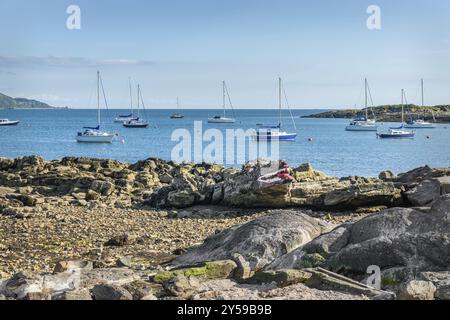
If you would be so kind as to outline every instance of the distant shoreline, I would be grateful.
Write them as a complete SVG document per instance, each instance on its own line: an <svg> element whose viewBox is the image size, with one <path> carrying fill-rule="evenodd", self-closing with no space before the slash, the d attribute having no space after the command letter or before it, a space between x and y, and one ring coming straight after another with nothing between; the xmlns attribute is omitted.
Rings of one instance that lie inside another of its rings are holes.
<svg viewBox="0 0 450 320"><path fill-rule="evenodd" d="M434 121L437 123L450 123L450 105L432 106L421 107L414 105L404 106L404 120L421 118L427 121ZM374 118L378 121L385 122L399 122L402 118L402 109L400 105L393 105L389 106L379 106L371 108L368 111L369 118ZM335 110L331 109L331 110L309 115L302 116L302 118L312 118L345 119L352 119L358 116L363 116L365 113L365 109L349 109Z"/></svg>

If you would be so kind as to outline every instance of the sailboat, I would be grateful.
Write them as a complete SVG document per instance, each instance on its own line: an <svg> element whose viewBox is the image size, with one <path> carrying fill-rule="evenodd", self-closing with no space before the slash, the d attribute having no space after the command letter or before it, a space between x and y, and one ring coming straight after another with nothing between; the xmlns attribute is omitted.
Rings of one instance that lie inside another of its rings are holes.
<svg viewBox="0 0 450 320"><path fill-rule="evenodd" d="M144 103L142 97L140 87L140 85L138 85L137 90L137 117L123 123L123 126L127 128L147 128L149 124L148 123L147 121L143 120L140 119L139 109L141 100L142 100L142 105L143 111L145 108Z"/></svg>
<svg viewBox="0 0 450 320"><path fill-rule="evenodd" d="M428 122L423 119L410 119L404 127L406 128L417 129L432 129L436 128L436 124ZM422 78L421 80L421 97L422 95L421 104L423 110L425 109L424 104L424 82ZM433 114L433 119L434 117L434 112Z"/></svg>
<svg viewBox="0 0 450 320"><path fill-rule="evenodd" d="M233 123L237 122L235 118L230 118L226 116L226 96L228 96L228 98L230 105L230 106L233 111L233 108L229 94L225 81L223 81L223 115L217 115L213 117L208 118L208 123Z"/></svg>
<svg viewBox="0 0 450 320"><path fill-rule="evenodd" d="M170 118L173 119L180 119L184 118L184 116L180 111L179 99L177 96L177 111L179 112L172 114Z"/></svg>
<svg viewBox="0 0 450 320"><path fill-rule="evenodd" d="M116 118L115 118L114 122L123 124L124 122L129 121L133 119L133 102L132 91L131 80L129 77L129 85L130 97L130 101L131 113L127 115L120 115Z"/></svg>
<svg viewBox="0 0 450 320"><path fill-rule="evenodd" d="M368 114L368 83L366 78L365 81L365 117L360 117L355 119L346 127L346 131L377 131L378 127L375 120L370 120Z"/></svg>
<svg viewBox="0 0 450 320"><path fill-rule="evenodd" d="M261 126L253 137L256 141L263 140L293 141L297 138L297 133L291 133L280 131L282 126L282 80L283 79L279 78L279 121L278 125L266 126ZM291 114L292 121L295 127L295 122ZM286 93L285 96L286 99Z"/></svg>
<svg viewBox="0 0 450 320"><path fill-rule="evenodd" d="M99 71L97 71L97 127L83 127L84 131L77 134L76 139L78 142L93 143L111 143L116 134L105 132L100 130L101 121L100 102L100 85L102 86L103 96L104 94L105 103L106 105L106 98L105 98L103 85Z"/></svg>
<svg viewBox="0 0 450 320"><path fill-rule="evenodd" d="M414 138L415 136L415 131L407 130L403 129L405 128L404 123L404 103L405 93L403 88L402 91L402 100L401 104L402 112L402 124L400 127L396 128L390 128L387 132L381 133L377 133L378 138Z"/></svg>

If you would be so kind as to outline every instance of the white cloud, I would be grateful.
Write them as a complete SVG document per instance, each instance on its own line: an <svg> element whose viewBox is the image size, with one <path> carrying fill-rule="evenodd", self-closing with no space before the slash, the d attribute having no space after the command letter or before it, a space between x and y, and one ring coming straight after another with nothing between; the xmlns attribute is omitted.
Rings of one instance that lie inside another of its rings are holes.
<svg viewBox="0 0 450 320"><path fill-rule="evenodd" d="M126 66L152 64L150 61L131 59L126 59L122 58L118 59L94 59L79 57L65 57L49 56L45 57L29 56L0 56L0 67L28 67L32 66L49 67L89 67L112 66Z"/></svg>

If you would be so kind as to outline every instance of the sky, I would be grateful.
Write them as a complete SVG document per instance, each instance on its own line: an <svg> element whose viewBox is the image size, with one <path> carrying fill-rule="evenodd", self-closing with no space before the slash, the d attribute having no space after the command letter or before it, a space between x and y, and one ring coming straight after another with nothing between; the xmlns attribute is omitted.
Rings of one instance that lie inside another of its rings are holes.
<svg viewBox="0 0 450 320"><path fill-rule="evenodd" d="M420 103L419 78L425 78L426 104L450 104L450 1L434 0L229 0L225 1L207 0L70 0L0 0L0 92L10 96L36 99L58 107L95 108L96 69L101 71L109 104L113 108L129 108L128 78L135 87L139 82L147 108L175 108L177 95L183 108L220 108L222 104L222 80L226 80L234 108L277 108L277 76L282 77L291 108L349 108L363 106L363 79L367 76L375 105L400 103L400 90L404 88L410 103ZM66 26L68 5L78 5L81 10L81 30L69 30ZM369 16L366 8L376 4L381 10L381 30L368 30L366 22Z"/></svg>

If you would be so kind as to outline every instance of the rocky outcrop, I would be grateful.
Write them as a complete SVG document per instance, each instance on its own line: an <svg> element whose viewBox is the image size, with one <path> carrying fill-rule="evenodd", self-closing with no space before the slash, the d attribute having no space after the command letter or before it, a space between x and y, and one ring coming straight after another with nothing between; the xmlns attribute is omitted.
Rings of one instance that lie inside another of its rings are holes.
<svg viewBox="0 0 450 320"><path fill-rule="evenodd" d="M129 165L112 160L67 157L59 161L46 161L39 157L32 156L14 159L0 159L0 210L25 206L32 207L57 198L61 205L96 206L100 203L122 208L140 205L156 208L186 208L196 205L219 205L244 208L269 208L304 207L319 209L352 209L361 207L380 206L394 207L406 204L412 206L430 206L442 194L448 192L450 169L432 169L428 167L419 168L396 177L390 172L383 172L379 178L350 177L342 178L330 177L306 164L287 170L291 178L286 180L277 177L276 173L282 162L261 160L250 162L240 170L209 164L179 164L152 158ZM22 216L21 210L8 210L10 216ZM274 174L274 178L263 180L262 176Z"/></svg>
<svg viewBox="0 0 450 320"><path fill-rule="evenodd" d="M174 260L170 265L174 266L191 265L208 261L232 259L234 254L240 254L250 265L252 271L261 269L273 260L290 252L296 248L310 241L324 232L329 231L332 227L332 225L299 212L279 212L275 211L271 214L257 219L243 225L236 226L210 237L200 246L191 250Z"/></svg>
<svg viewBox="0 0 450 320"><path fill-rule="evenodd" d="M277 259L269 265L267 269L290 268L298 268L308 263L312 255L320 255L323 259L317 259L319 265L335 271L351 274L364 274L369 266L374 265L379 266L382 270L394 267L410 268L416 271L437 270L446 270L450 264L450 221L448 215L450 211L450 201L449 197L444 197L432 207L431 213L405 208L394 208L366 218L353 224L343 224L331 232L320 236L307 244Z"/></svg>

